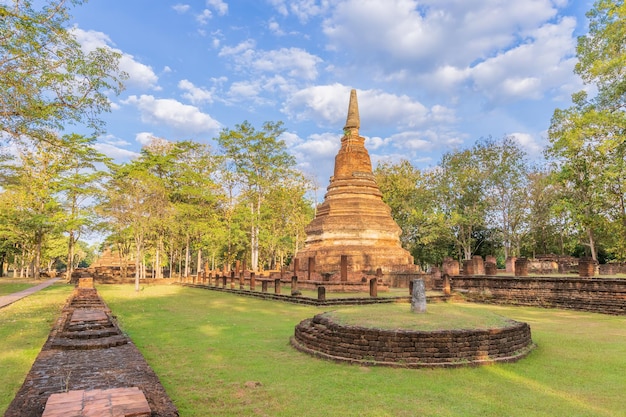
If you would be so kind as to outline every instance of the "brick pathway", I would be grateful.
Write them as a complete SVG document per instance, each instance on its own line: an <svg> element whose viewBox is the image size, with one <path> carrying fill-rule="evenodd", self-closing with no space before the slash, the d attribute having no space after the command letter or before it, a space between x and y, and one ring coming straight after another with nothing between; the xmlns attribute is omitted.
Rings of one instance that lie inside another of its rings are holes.
<svg viewBox="0 0 626 417"><path fill-rule="evenodd" d="M81 288L80 284L68 301L25 380L3 417L41 417L45 410L51 416L78 417L107 416L112 417L131 416L178 417L178 411L166 393L158 378L129 338L122 333L109 309L93 288ZM146 402L150 411L145 415Z"/></svg>
<svg viewBox="0 0 626 417"><path fill-rule="evenodd" d="M27 289L11 294L4 296L0 296L0 309L19 300L38 291L51 285L58 281L61 278L54 278L43 282L42 283Z"/></svg>

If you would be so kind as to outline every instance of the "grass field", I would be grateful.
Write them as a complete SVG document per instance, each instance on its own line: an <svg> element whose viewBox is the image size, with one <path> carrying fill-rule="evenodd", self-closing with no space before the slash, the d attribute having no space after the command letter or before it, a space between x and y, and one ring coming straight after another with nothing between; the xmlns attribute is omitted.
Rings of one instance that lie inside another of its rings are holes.
<svg viewBox="0 0 626 417"><path fill-rule="evenodd" d="M98 291L117 316L122 329L131 337L158 375L183 417L198 416L574 416L626 416L626 318L571 311L528 308L468 305L471 309L527 322L531 325L534 341L538 346L528 357L514 364L500 364L474 368L413 370L355 366L324 361L310 357L291 348L289 339L297 322L329 309L260 300L218 292L175 286L147 286L137 293L129 286L99 286ZM23 331L32 344L21 347L21 336L5 340L10 331L0 335L0 388L0 414L8 407L7 397L12 397L21 383L6 386L5 370L20 365L11 379L22 378L28 370L22 362L32 361L45 338L41 336L60 306L57 302L70 293L56 285L38 295L32 296L10 307L24 309L27 302L40 309L27 314L0 310L1 330L9 321L13 332ZM44 293L50 302L46 308L38 307L35 297L42 298ZM19 361L6 359L7 351L20 357ZM447 305L429 305L431 313ZM24 349L31 350L28 355L18 354Z"/></svg>
<svg viewBox="0 0 626 417"><path fill-rule="evenodd" d="M11 278L2 277L0 280L0 296L5 296L17 292L21 291L41 283L44 281L38 281L33 279L29 279Z"/></svg>
<svg viewBox="0 0 626 417"><path fill-rule="evenodd" d="M74 288L68 285L55 284L1 309L0 310L0 414L3 414L17 392L46 340L54 323L59 316L62 307Z"/></svg>

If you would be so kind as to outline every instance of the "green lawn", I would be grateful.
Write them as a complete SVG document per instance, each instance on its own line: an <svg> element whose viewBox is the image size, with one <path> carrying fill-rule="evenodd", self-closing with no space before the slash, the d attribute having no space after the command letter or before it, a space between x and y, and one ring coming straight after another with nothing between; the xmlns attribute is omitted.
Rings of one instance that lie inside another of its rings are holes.
<svg viewBox="0 0 626 417"><path fill-rule="evenodd" d="M0 415L4 413L20 387L47 338L54 323L60 315L61 309L74 287L58 283L0 309Z"/></svg>
<svg viewBox="0 0 626 417"><path fill-rule="evenodd" d="M99 286L98 290L117 316L124 331L128 333L156 372L183 416L444 416L626 416L626 318L571 311L490 306L473 307L529 323L538 347L526 358L515 364L501 364L475 368L414 370L351 366L314 359L291 348L288 341L298 321L326 310L319 308L260 300L212 291L174 286L146 286L138 294L129 286Z"/></svg>
<svg viewBox="0 0 626 417"><path fill-rule="evenodd" d="M33 279L28 279L12 278L2 277L0 280L0 296L3 296L18 292L39 284L44 281L37 281Z"/></svg>

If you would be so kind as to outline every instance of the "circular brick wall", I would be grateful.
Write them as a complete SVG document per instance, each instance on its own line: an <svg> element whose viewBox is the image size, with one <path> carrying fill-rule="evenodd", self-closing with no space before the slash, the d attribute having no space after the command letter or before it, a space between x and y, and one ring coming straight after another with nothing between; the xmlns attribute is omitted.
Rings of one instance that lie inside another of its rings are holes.
<svg viewBox="0 0 626 417"><path fill-rule="evenodd" d="M475 330L417 331L411 330L389 330L339 325L323 314L319 314L312 318L304 320L297 325L290 343L298 350L321 358L370 366L375 365L416 368L421 367L451 367L515 361L527 355L535 346L531 339L530 326L526 323L510 320L509 325L499 328Z"/></svg>

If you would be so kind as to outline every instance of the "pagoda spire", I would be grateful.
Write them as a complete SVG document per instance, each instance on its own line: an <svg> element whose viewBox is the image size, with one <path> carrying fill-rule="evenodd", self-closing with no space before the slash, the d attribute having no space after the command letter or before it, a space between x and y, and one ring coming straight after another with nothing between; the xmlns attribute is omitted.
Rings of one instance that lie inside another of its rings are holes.
<svg viewBox="0 0 626 417"><path fill-rule="evenodd" d="M345 128L344 126L344 131L355 129L358 136L358 131L360 127L360 121L358 105L356 90L352 89L350 93L350 97L348 109L348 113Z"/></svg>

